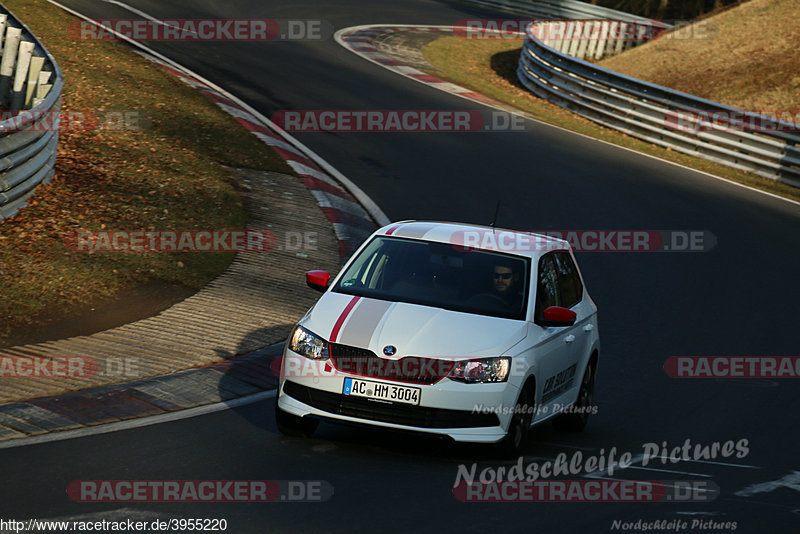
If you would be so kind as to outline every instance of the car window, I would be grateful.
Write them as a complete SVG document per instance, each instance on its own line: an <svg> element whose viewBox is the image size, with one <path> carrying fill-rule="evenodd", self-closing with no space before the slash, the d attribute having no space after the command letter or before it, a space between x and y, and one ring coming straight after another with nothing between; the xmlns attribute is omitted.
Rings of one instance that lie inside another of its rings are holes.
<svg viewBox="0 0 800 534"><path fill-rule="evenodd" d="M581 301L583 293L582 283L572 256L566 251L550 252L540 258L537 284L535 320L540 320L544 309L551 306L558 306L569 308Z"/></svg>
<svg viewBox="0 0 800 534"><path fill-rule="evenodd" d="M452 244L377 235L353 260L334 287L333 291L387 300L427 305L458 311L515 319L525 319L529 289L530 259L510 254L453 246Z"/></svg>
<svg viewBox="0 0 800 534"><path fill-rule="evenodd" d="M568 252L557 252L553 254L553 262L555 265L558 276L559 298L560 306L568 308L578 303L582 298L583 289L577 269L571 256Z"/></svg>
<svg viewBox="0 0 800 534"><path fill-rule="evenodd" d="M548 254L539 259L539 270L537 288L537 304L536 317L541 318L542 311L548 307L553 306L560 306L560 299L558 281L558 274L552 254Z"/></svg>

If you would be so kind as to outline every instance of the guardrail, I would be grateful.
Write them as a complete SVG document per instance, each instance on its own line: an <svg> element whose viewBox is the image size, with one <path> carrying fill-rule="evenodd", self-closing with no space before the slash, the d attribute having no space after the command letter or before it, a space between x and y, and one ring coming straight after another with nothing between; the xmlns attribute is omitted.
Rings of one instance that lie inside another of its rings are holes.
<svg viewBox="0 0 800 534"><path fill-rule="evenodd" d="M553 34L549 25L560 23L543 21L528 26L517 72L520 81L536 95L593 121L660 146L750 172L800 188L800 136L796 125L724 105L643 81L594 65L548 46L539 37Z"/></svg>
<svg viewBox="0 0 800 534"><path fill-rule="evenodd" d="M0 112L2 116L0 123L0 220L14 215L25 203L39 184L46 183L52 178L57 151L59 115L63 85L63 76L55 60L27 27L11 13L0 6L0 37L2 41L2 58L0 62Z"/></svg>
<svg viewBox="0 0 800 534"><path fill-rule="evenodd" d="M575 0L461 0L467 3L520 15L549 19L608 19L651 22L651 19Z"/></svg>
<svg viewBox="0 0 800 534"><path fill-rule="evenodd" d="M627 20L578 20L556 21L540 26L538 37L545 45L580 59L598 60L615 55L655 38L667 31L672 26L649 20L641 21L631 19Z"/></svg>
<svg viewBox="0 0 800 534"><path fill-rule="evenodd" d="M657 145L782 182L800 188L800 136L797 125L703 99L623 75L589 63L583 59L597 60L619 53L659 35L671 26L648 19L574 0L461 0L467 3L540 19L597 19L601 20L549 21L536 22L528 27L517 73L521 82L536 95L593 121Z"/></svg>
<svg viewBox="0 0 800 534"><path fill-rule="evenodd" d="M547 19L568 19L559 20L559 24L547 27L552 34L541 38L545 43L581 59L586 58L596 60L616 54L658 37L674 26L669 24L643 17L575 0L461 0L467 3L504 11L512 14L532 17L536 20Z"/></svg>

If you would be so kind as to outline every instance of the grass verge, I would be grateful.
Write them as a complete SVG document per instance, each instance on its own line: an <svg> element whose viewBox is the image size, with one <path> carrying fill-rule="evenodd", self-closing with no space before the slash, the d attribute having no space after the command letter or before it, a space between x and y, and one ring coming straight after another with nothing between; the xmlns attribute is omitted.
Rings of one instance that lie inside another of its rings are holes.
<svg viewBox="0 0 800 534"><path fill-rule="evenodd" d="M516 74L518 59L523 43L522 39L482 40L470 40L453 37L443 37L426 45L422 51L425 58L432 66L440 70L431 74L458 84L526 112L541 121L683 165L791 199L800 200L800 191L796 188L748 173L653 145L616 131L606 128L532 95L518 80Z"/></svg>
<svg viewBox="0 0 800 534"><path fill-rule="evenodd" d="M797 0L751 0L696 23L678 33L699 38L674 38L658 39L599 62L602 66L621 73L727 105L747 110L772 113L783 112L800 126L800 56L797 52L800 42L796 16L798 5Z"/></svg>
<svg viewBox="0 0 800 534"><path fill-rule="evenodd" d="M46 320L75 313L95 301L143 284L180 284L197 290L223 271L233 259L233 253L71 253L63 237L77 230L139 230L242 229L247 221L244 204L224 165L292 173L291 169L273 152L217 106L177 78L118 43L109 41L81 41L71 38L67 26L76 19L48 3L11 0L3 4L28 25L56 59L64 73L63 111L102 113L112 111L123 112L138 120L138 128L61 129L56 174L51 184L42 186L17 216L0 222L0 344L14 332L40 327Z"/></svg>

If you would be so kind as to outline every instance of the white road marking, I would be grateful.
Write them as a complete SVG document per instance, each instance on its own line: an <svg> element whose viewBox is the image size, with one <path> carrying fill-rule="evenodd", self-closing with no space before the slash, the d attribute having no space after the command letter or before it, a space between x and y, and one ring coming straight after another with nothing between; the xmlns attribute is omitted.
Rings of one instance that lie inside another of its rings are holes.
<svg viewBox="0 0 800 534"><path fill-rule="evenodd" d="M359 217L363 217L363 209L357 204L333 194L328 193L320 190L311 190L311 192L317 201L320 207L325 208L330 208Z"/></svg>
<svg viewBox="0 0 800 534"><path fill-rule="evenodd" d="M679 461L686 462L691 462L708 464L728 466L734 467L754 469L760 469L762 467L742 464L727 463L725 462L719 462L707 460L700 460L682 459ZM660 456L656 456L652 458L669 459L668 457Z"/></svg>
<svg viewBox="0 0 800 534"><path fill-rule="evenodd" d="M626 469L639 470L644 470L657 472L672 473L710 478L711 475L689 472L667 469L652 468L648 467L637 466L631 465Z"/></svg>
<svg viewBox="0 0 800 534"><path fill-rule="evenodd" d="M578 446L559 443L540 441L535 441L536 444L551 446L561 448L567 448L580 450L591 451L596 450L596 447L582 447Z"/></svg>
<svg viewBox="0 0 800 534"><path fill-rule="evenodd" d="M287 159L286 162L296 172L301 175L306 175L311 176L332 185L337 186L338 184L324 173L295 160ZM306 156L300 154L304 157Z"/></svg>
<svg viewBox="0 0 800 534"><path fill-rule="evenodd" d="M754 484L734 493L734 495L746 497L761 493L771 492L780 488L785 487L792 489L796 491L800 491L800 471L794 471L777 480Z"/></svg>
<svg viewBox="0 0 800 534"><path fill-rule="evenodd" d="M261 401L275 396L278 390L271 390L223 402L200 406L179 411L89 427L11 440L0 442L0 449L6 449L76 438L109 433L189 418L217 412Z"/></svg>
<svg viewBox="0 0 800 534"><path fill-rule="evenodd" d="M587 478L609 480L614 481L635 482L646 483L650 481L646 481L631 479L624 479L611 477L584 475ZM684 491L686 488L685 483L680 486L670 484L665 481L658 480L657 482L661 484L662 486L672 488L679 488ZM716 492L716 489L693 488L692 491L699 492Z"/></svg>
<svg viewBox="0 0 800 534"><path fill-rule="evenodd" d="M241 109L234 107L228 105L222 102L215 101L215 103L232 116L237 117L252 123L257 123L257 119L249 113Z"/></svg>
<svg viewBox="0 0 800 534"><path fill-rule="evenodd" d="M184 30L179 27L170 25L161 20L154 17L144 12L126 4L116 0L101 0L110 4L116 5L131 12L141 16L158 24L166 27L181 30L186 33L191 33L198 36L197 32L192 31L188 30Z"/></svg>
<svg viewBox="0 0 800 534"><path fill-rule="evenodd" d="M379 227L388 225L391 221L374 201L354 183L324 159L241 99L201 75L174 61L141 43L131 39L110 28L97 24L131 45L144 51L151 56L168 65L193 77L239 105L244 109L253 114L258 120L298 149L308 158L333 177L352 195L364 206L367 212L375 221ZM86 21L95 23L93 19L54 0L46 0L50 3Z"/></svg>
<svg viewBox="0 0 800 534"><path fill-rule="evenodd" d="M562 127L547 123L535 118L530 114L520 110L514 111L469 97L462 93L449 93L467 100L490 108L509 112L513 115L521 117L541 125L553 128L597 142L630 152L668 164L736 186L800 206L800 202L749 186L703 171L699 170L652 155L641 152ZM377 27L384 27L397 28L410 27L426 29L439 29L453 32L454 26L430 25L386 24L374 24L355 26L338 30L334 35L336 42L357 55L362 55L345 42L345 37L360 30ZM363 57L367 60L389 70L396 72L393 66L385 65L371 58ZM430 85L428 82L404 75L407 78L426 85ZM464 92L473 92L467 88L464 88Z"/></svg>
<svg viewBox="0 0 800 534"><path fill-rule="evenodd" d="M525 462L527 463L539 461L540 462L555 462L555 457L530 456L525 455L527 456L523 456ZM509 465L513 465L515 463L510 461L505 463Z"/></svg>
<svg viewBox="0 0 800 534"><path fill-rule="evenodd" d="M596 479L601 478L611 480L623 480L621 479L615 479L611 477L604 474L609 472L608 466L604 469L598 469L594 471L581 475L587 478L591 478ZM631 466L622 466L616 463L613 468L614 471L621 470L629 468L634 464L641 461L644 455L640 454L632 458L631 462Z"/></svg>
<svg viewBox="0 0 800 534"><path fill-rule="evenodd" d="M263 133L254 131L252 133L261 139L265 143L270 146L277 147L287 151L298 155L299 156L303 156L302 153L292 146L285 142L279 139Z"/></svg>

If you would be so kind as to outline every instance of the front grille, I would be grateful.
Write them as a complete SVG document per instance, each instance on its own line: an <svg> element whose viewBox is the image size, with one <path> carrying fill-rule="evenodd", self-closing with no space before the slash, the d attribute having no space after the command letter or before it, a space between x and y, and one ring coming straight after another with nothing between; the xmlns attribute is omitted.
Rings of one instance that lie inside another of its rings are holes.
<svg viewBox="0 0 800 534"><path fill-rule="evenodd" d="M334 365L338 370L355 375L429 385L438 382L452 370L453 362L448 360L432 358L409 356L395 360L381 358L377 356L370 350L346 345L331 343L329 347L329 354Z"/></svg>
<svg viewBox="0 0 800 534"><path fill-rule="evenodd" d="M495 413L475 413L468 411L432 408L397 404L393 404L314 389L286 380L283 387L283 393L305 404L332 414L422 428L470 428L499 426L499 419Z"/></svg>

